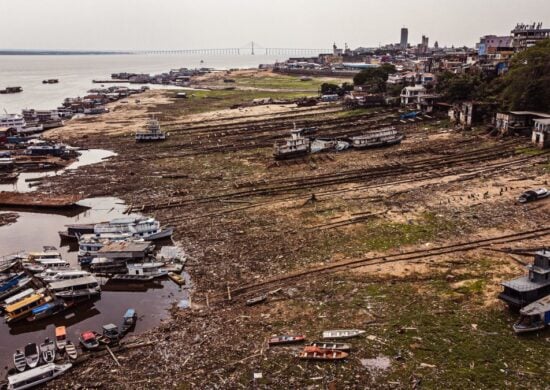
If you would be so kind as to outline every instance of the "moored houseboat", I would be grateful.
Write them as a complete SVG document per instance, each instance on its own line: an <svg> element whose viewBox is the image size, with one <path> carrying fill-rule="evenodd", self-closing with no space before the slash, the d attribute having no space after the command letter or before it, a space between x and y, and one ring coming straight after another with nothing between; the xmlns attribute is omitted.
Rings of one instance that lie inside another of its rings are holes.
<svg viewBox="0 0 550 390"><path fill-rule="evenodd" d="M150 281L156 278L167 276L168 272L162 268L164 264L162 263L132 263L127 265L127 274L120 274L113 276L112 280L123 281Z"/></svg>
<svg viewBox="0 0 550 390"><path fill-rule="evenodd" d="M47 288L58 298L73 300L84 298L90 298L98 295L101 293L101 289L96 278L92 276L88 276L79 278L50 283Z"/></svg>
<svg viewBox="0 0 550 390"><path fill-rule="evenodd" d="M5 307L5 314L4 318L7 323L11 323L19 321L24 319L31 314L33 309L51 301L52 297L36 293L20 301Z"/></svg>
<svg viewBox="0 0 550 390"><path fill-rule="evenodd" d="M127 217L114 219L106 223L96 224L94 227L94 233L100 237L110 234L127 234L131 235L135 238L139 238L148 241L152 241L171 238L174 229L170 227L161 228L160 223L156 219L147 217Z"/></svg>

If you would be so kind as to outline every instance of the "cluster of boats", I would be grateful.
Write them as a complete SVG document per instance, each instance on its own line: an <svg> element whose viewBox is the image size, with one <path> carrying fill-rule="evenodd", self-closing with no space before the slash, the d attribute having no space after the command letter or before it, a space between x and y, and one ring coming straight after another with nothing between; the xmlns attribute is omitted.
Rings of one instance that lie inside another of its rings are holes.
<svg viewBox="0 0 550 390"><path fill-rule="evenodd" d="M365 333L365 330L353 329L339 329L337 330L328 330L323 332L322 337L325 341L314 341L305 346L303 350L298 354L298 358L306 360L336 361L346 359L349 355L352 348L351 343L332 341L329 340L342 340L357 337ZM275 346L302 343L306 341L306 335L283 335L271 337L268 341L269 346Z"/></svg>
<svg viewBox="0 0 550 390"><path fill-rule="evenodd" d="M390 127L369 131L361 135L338 139L331 139L311 137L306 135L316 132L316 128L308 128L300 129L296 127L290 131L290 137L275 143L274 148L274 158L280 160L293 158L307 155L313 153L332 151L341 151L350 148L359 149L363 149L388 146L399 144L403 140L404 135L397 131L394 127Z"/></svg>
<svg viewBox="0 0 550 390"><path fill-rule="evenodd" d="M55 330L55 339L46 338L42 344L30 343L23 348L16 351L13 355L13 361L15 368L19 373L8 376L8 389L18 390L30 388L44 383L64 373L72 367L72 363L77 359L79 354L77 346L68 339L65 326L57 326ZM79 342L83 350L90 351L99 349L101 345L113 345L118 343L122 337L135 327L137 320L137 315L134 309L128 309L125 313L120 327L113 324L103 325L101 334L90 330L83 331L79 337ZM55 364L56 360L67 362L62 364Z"/></svg>

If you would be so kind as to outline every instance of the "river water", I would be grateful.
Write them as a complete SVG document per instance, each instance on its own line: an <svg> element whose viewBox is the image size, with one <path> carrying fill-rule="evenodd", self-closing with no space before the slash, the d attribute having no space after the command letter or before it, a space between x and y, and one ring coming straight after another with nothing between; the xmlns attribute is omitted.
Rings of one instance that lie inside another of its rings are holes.
<svg viewBox="0 0 550 390"><path fill-rule="evenodd" d="M40 343L47 337L53 338L55 326L66 325L69 339L78 344L78 335L87 329L100 331L102 325L109 323L120 325L123 313L131 307L137 311L139 319L134 332L139 333L158 325L162 319L169 317L169 310L172 304L188 299L187 290L183 290L170 280L166 279L147 284L131 285L109 282L104 278L99 278L102 288L101 299L78 305L73 309L54 317L33 323L21 322L8 326L4 321L0 321L0 375L4 375L8 368L13 367L12 354L30 342ZM0 256L6 255L22 251L39 251L44 246L54 246L58 248L63 258L70 262L73 267L78 268L76 245L69 246L61 243L58 232L64 230L66 224L100 222L123 216L126 206L122 200L111 197L84 199L78 203L89 208L84 211L56 214L48 213L16 211L19 217L16 223L0 227ZM76 169L80 166L101 162L115 153L99 150L84 151L80 159L65 169ZM16 186L20 190L30 190L25 182L20 180ZM45 173L28 173L26 177L37 177Z"/></svg>
<svg viewBox="0 0 550 390"><path fill-rule="evenodd" d="M166 72L172 69L185 67L190 68L206 67L220 69L257 67L261 63L271 63L285 59L274 56L254 55L236 55L201 56L193 55L54 55L0 56L0 89L10 86L19 86L23 87L23 92L14 94L0 95L0 112L18 113L24 108L47 109L53 109L59 106L66 97L74 97L86 95L86 91L100 85L91 83L93 79L108 80L111 74L121 72L148 73L159 73ZM43 79L59 78L59 84L42 84ZM155 88L166 88L162 86L151 86Z"/></svg>

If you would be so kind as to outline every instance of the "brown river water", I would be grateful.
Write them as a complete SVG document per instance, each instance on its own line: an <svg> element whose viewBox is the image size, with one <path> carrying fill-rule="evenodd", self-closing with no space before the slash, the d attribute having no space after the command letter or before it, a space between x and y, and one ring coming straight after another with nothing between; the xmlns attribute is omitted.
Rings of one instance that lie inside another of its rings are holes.
<svg viewBox="0 0 550 390"><path fill-rule="evenodd" d="M86 330L101 331L101 326L110 323L120 325L123 315L128 308L134 308L138 314L138 321L133 334L139 334L160 324L162 320L170 316L169 310L173 304L188 300L187 290L181 288L168 279L162 279L149 284L142 283L135 285L119 283L113 284L105 278L98 278L103 287L100 299L81 304L56 316L32 323L24 321L9 326L0 318L0 379L4 376L9 368L13 367L12 356L16 349L20 349L30 342L41 343L46 337L53 338L55 326L66 325L68 337L77 345L79 334ZM62 214L14 211L20 216L16 223L0 227L0 257L21 251L39 251L44 246L55 246L62 254L63 258L71 263L75 268L79 268L77 260L77 244L69 245L60 242L58 231L65 230L66 224L100 222L123 216L126 206L122 200L111 197L84 199L80 204L91 208L78 213ZM74 169L85 164L96 163L110 154L106 151L92 151L92 155L85 153L80 160L68 169ZM21 178L16 186L18 190L30 190ZM170 241L164 245L174 245ZM33 177L40 174L27 174Z"/></svg>

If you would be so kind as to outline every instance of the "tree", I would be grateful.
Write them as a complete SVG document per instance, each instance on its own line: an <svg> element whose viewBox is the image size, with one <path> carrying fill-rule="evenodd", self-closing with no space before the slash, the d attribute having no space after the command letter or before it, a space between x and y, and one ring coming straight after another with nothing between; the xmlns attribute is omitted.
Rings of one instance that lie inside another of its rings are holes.
<svg viewBox="0 0 550 390"><path fill-rule="evenodd" d="M389 74L395 73L396 69L394 65L385 63L379 67L363 69L359 73L355 75L353 80L355 85L362 85L360 86L369 85L371 92L384 92L386 89L386 82L388 78Z"/></svg>
<svg viewBox="0 0 550 390"><path fill-rule="evenodd" d="M550 39L548 39L518 54L512 59L509 71L503 81L503 89L501 97L505 106L510 109L521 110L531 110L550 111Z"/></svg>

